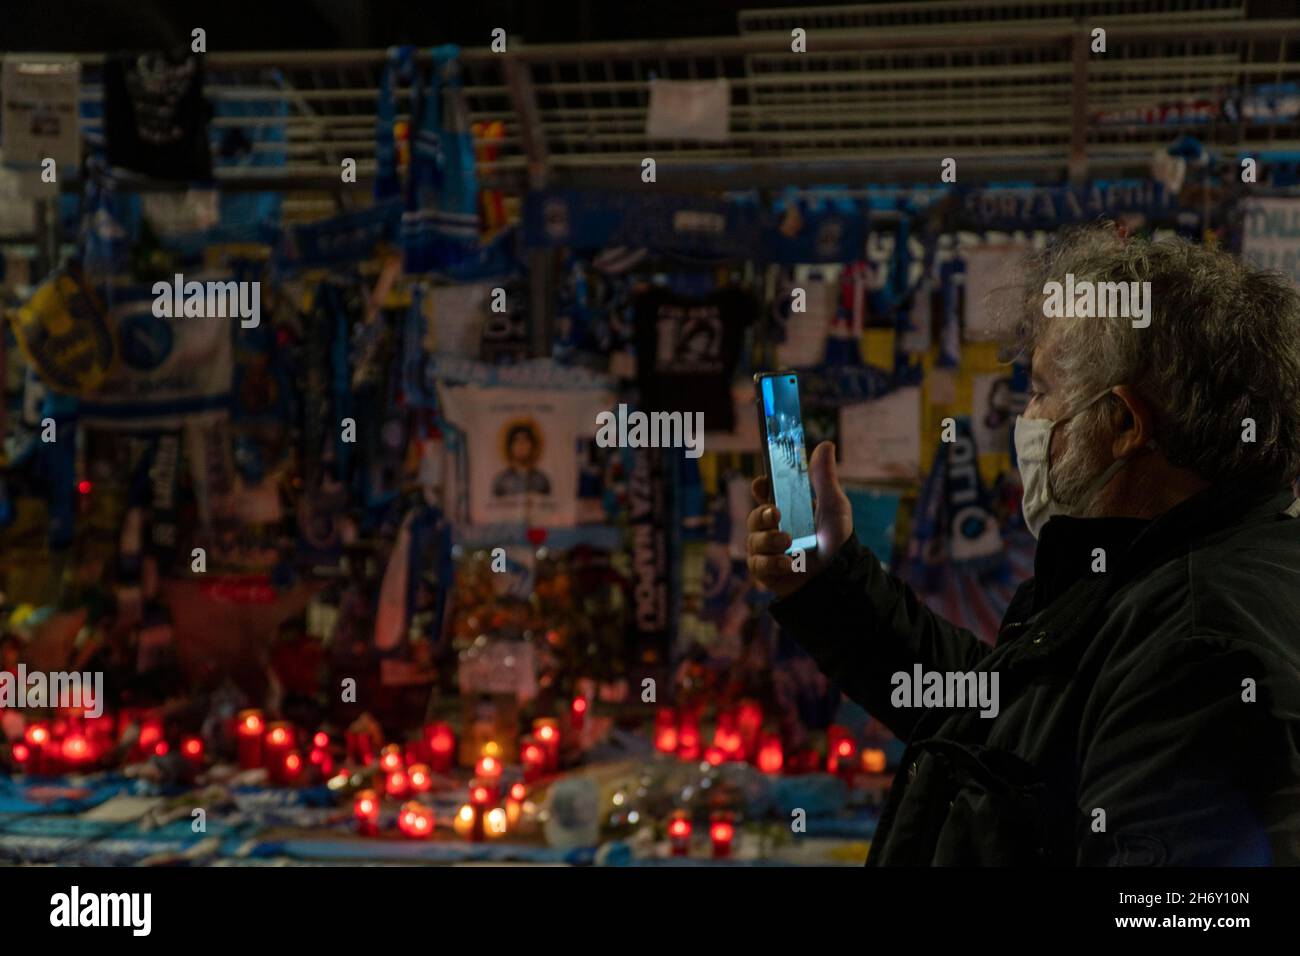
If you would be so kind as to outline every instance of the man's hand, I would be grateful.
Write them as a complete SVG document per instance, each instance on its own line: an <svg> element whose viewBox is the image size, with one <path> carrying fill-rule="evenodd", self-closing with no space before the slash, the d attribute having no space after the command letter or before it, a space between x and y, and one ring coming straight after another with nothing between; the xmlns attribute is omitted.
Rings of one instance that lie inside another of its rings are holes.
<svg viewBox="0 0 1300 956"><path fill-rule="evenodd" d="M749 514L747 545L749 571L758 583L781 597L791 594L823 569L853 532L850 502L838 481L833 443L821 442L814 451L809 466L811 483L815 492L815 525L818 544L817 550L806 554L806 569L800 573L792 570L792 558L783 552L792 545L791 535L779 530L779 511L772 502L768 477L757 477L752 484L752 492L759 505Z"/></svg>

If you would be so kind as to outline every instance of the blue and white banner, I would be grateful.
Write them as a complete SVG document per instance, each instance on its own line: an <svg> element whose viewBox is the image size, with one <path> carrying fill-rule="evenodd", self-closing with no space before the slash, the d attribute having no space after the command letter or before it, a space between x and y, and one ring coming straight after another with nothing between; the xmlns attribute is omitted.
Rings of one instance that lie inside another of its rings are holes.
<svg viewBox="0 0 1300 956"><path fill-rule="evenodd" d="M642 247L702 256L751 256L762 247L762 211L755 204L731 202L705 195L564 190L545 190L528 194L524 210L524 241L529 247L564 246L582 249L600 249L612 246Z"/></svg>
<svg viewBox="0 0 1300 956"><path fill-rule="evenodd" d="M85 426L129 430L154 430L223 417L230 412L232 374L232 338L239 319L208 317L159 318L153 314L154 296L150 288L144 286L114 291L107 317L119 343L119 360L96 390L81 402L80 419Z"/></svg>
<svg viewBox="0 0 1300 956"><path fill-rule="evenodd" d="M1139 214L1151 219L1171 218L1179 212L1177 195L1151 179L1128 179L1124 180L1096 180L1082 187L1060 186L1039 186L1015 184L958 190L958 202L953 214L955 227L979 230L1028 230L1038 228L1052 229L1058 226L1129 214Z"/></svg>

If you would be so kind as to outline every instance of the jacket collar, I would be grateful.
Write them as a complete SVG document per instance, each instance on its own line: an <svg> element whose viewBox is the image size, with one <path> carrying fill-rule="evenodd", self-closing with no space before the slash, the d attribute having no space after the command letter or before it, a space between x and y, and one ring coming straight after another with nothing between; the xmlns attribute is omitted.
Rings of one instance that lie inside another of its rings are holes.
<svg viewBox="0 0 1300 956"><path fill-rule="evenodd" d="M1222 529L1284 511L1294 500L1292 493L1271 485L1240 481L1220 483L1196 493L1154 519L1115 517L1077 518L1058 515L1050 519L1043 528L1034 559L1034 583L1030 613L1036 613L1060 597L1080 580L1094 575L1094 550L1105 549L1108 575L1121 578L1161 556L1189 549L1193 542Z"/></svg>

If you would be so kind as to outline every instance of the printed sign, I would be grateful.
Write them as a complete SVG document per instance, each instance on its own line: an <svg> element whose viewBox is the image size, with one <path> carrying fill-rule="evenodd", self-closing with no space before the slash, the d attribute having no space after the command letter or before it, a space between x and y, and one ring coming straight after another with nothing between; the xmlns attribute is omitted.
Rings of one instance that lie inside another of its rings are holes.
<svg viewBox="0 0 1300 956"><path fill-rule="evenodd" d="M3 133L4 161L8 165L39 167L46 158L54 159L57 166L75 168L80 158L80 132L78 122L79 62L69 58L20 58L11 56L5 59L0 85L0 129Z"/></svg>
<svg viewBox="0 0 1300 956"><path fill-rule="evenodd" d="M1242 258L1257 268L1280 272L1300 286L1300 199L1274 198L1249 200L1244 205L1242 244Z"/></svg>

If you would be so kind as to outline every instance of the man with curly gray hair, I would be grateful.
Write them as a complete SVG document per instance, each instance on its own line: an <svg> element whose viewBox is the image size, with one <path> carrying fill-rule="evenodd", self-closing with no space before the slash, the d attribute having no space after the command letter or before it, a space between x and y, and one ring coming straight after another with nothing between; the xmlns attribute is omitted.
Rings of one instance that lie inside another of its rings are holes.
<svg viewBox="0 0 1300 956"><path fill-rule="evenodd" d="M1300 504L1290 486L1300 473L1300 296L1285 278L1250 268L1221 249L1175 240L1128 239L1106 223L1064 235L1028 265L1025 302L1003 333L1031 362L1031 395L1014 429L1026 522L1039 539L1033 578L1018 588L992 647L935 614L857 541L829 442L815 449L810 470L816 495L818 548L795 573L765 478L755 481L748 544L751 573L779 596L770 609L829 675L909 745L871 847L871 864L1237 865L1300 864ZM963 676L999 692L998 706L896 693L900 674Z"/></svg>

